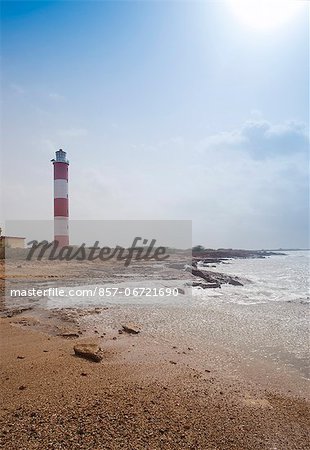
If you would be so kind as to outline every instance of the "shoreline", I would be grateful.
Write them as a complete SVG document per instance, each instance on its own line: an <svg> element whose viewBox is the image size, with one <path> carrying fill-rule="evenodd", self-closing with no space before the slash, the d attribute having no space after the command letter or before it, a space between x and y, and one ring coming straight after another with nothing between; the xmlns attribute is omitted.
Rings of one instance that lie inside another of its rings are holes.
<svg viewBox="0 0 310 450"><path fill-rule="evenodd" d="M190 361L193 367L201 371L209 367L227 377L242 379L245 383L249 381L265 389L274 389L284 394L289 391L294 395L303 398L307 394L309 375L307 360L288 361L286 355L276 360L268 353L259 351L260 346L264 349L269 341L263 341L264 331L257 328L256 335L251 325L253 317L259 319L256 307L247 307L241 319L236 315L236 305L217 306L217 299L212 303L209 297L209 303L195 311L194 307L181 304L150 305L140 304L112 304L99 307L77 308L79 307L50 309L36 308L19 312L11 317L1 319L13 326L26 330L42 333L50 338L71 337L72 343L96 338L103 344L112 339L116 342L123 341L128 335L122 331L122 325L127 323L136 324L141 330L136 339L139 346L136 350L143 364L147 352L153 352L159 362L165 359L164 348L168 349L168 355L180 359L180 355L187 355L180 362L186 364ZM281 310L287 306L280 303L277 314L280 318ZM175 347L183 350L169 354L169 349ZM269 323L266 328L272 328L274 323ZM238 325L242 319L242 330ZM244 308L240 305L239 309L244 312ZM262 318L267 313L262 312ZM299 306L304 310L304 305Z"/></svg>

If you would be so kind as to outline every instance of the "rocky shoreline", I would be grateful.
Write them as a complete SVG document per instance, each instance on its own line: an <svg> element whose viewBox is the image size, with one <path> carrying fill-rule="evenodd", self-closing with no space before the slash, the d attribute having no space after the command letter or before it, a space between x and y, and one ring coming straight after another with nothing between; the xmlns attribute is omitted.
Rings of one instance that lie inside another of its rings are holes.
<svg viewBox="0 0 310 450"><path fill-rule="evenodd" d="M104 286L109 283L117 284L127 282L137 282L145 280L156 283L159 279L166 280L184 281L184 285L179 287L179 292L184 293L185 288L196 287L203 289L218 289L224 284L229 284L235 286L242 286L251 280L242 279L237 276L228 275L216 270L207 270L211 267L215 268L223 264L228 264L232 260L240 258L245 259L271 257L275 255L284 255L284 253L265 251L219 249L215 250L209 249L189 254L187 251L173 252L168 260L163 264L155 264L151 262L135 262L128 268L118 261L113 261L105 263L99 261L78 263L80 261L50 261L46 259L39 261L31 261L23 262L20 258L25 256L23 252L15 252L18 258L6 261L0 260L2 276L0 278L1 297L0 316L7 317L21 313L26 310L35 309L39 299L32 298L24 299L22 304L14 304L14 299L5 296L5 289L23 287L54 287L61 286L100 285Z"/></svg>
<svg viewBox="0 0 310 450"><path fill-rule="evenodd" d="M244 250L222 249L217 250L209 249L205 249L201 251L193 251L192 265L186 267L186 270L190 272L193 276L199 279L192 282L192 287L199 287L203 289L214 288L219 288L224 284L228 284L236 286L243 286L243 282L239 277L227 275L216 271L207 271L206 269L210 267L215 267L220 264L227 264L230 260L239 259L248 259L257 258L262 259L273 256L280 255L285 255L285 253L261 250Z"/></svg>

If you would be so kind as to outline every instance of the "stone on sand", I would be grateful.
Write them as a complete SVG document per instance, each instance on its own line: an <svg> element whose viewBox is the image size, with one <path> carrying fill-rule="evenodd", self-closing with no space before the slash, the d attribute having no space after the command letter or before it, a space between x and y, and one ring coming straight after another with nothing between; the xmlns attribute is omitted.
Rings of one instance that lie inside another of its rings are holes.
<svg viewBox="0 0 310 450"><path fill-rule="evenodd" d="M122 327L125 332L132 334L136 334L140 333L141 329L142 328L138 325L133 323L126 323L128 324L123 324Z"/></svg>
<svg viewBox="0 0 310 450"><path fill-rule="evenodd" d="M77 338L79 337L79 333L74 331L64 331L60 333L57 335L65 338Z"/></svg>
<svg viewBox="0 0 310 450"><path fill-rule="evenodd" d="M103 358L100 347L96 344L92 343L82 343L74 346L74 349L75 355L96 362L100 362Z"/></svg>

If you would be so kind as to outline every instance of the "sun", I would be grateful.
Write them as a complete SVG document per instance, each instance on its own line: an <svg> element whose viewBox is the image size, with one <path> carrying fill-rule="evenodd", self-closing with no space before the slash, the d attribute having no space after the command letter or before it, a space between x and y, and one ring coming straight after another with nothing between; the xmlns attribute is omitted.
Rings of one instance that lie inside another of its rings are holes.
<svg viewBox="0 0 310 450"><path fill-rule="evenodd" d="M257 30L268 31L283 25L294 18L301 10L305 11L305 7L308 2L301 0L229 0L229 3L234 13L241 22L250 28Z"/></svg>

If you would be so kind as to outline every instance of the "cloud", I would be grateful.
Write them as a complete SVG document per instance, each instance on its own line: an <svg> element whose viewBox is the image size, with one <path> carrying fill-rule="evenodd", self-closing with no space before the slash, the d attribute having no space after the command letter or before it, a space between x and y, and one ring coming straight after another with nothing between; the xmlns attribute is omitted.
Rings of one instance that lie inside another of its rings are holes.
<svg viewBox="0 0 310 450"><path fill-rule="evenodd" d="M307 152L309 147L309 138L305 124L298 122L290 121L280 124L273 124L264 120L248 120L238 129L221 133L211 136L201 143L202 149L206 150L210 148L214 149L225 148L244 150L251 154L256 159L262 159L270 157L281 156L284 154L303 152Z"/></svg>
<svg viewBox="0 0 310 450"><path fill-rule="evenodd" d="M304 125L294 122L275 124L260 120L245 122L237 129L212 135L198 142L188 142L180 136L141 145L129 145L131 158L125 153L114 151L109 153L109 161L105 160L95 170L92 162L85 161L84 172L72 182L72 210L77 217L100 219L193 219L193 242L213 247L273 248L278 247L307 247L308 227L307 209L308 187L307 154L305 150L307 139Z"/></svg>
<svg viewBox="0 0 310 450"><path fill-rule="evenodd" d="M187 183L187 205L182 207L190 209L194 222L194 228L202 243L214 245L253 247L276 247L285 246L300 247L308 245L308 236L309 214L308 205L309 198L308 153L309 141L304 124L293 121L277 124L262 120L255 121L251 120L244 123L237 129L210 136L197 144L198 161L188 167L186 180L194 180L195 192L193 196ZM203 241L204 232L209 238Z"/></svg>
<svg viewBox="0 0 310 450"><path fill-rule="evenodd" d="M307 155L305 148L307 138L304 125L294 122L275 124L260 120L245 122L237 129L212 135L198 142L187 142L180 136L144 145L129 146L134 152L132 161L122 157L122 152L110 155L109 163L103 172L98 168L92 176L77 178L89 180L88 186L80 186L81 192L74 194L79 200L83 199L85 211L94 217L134 219L193 219L194 241L209 246L246 247L250 248L293 247L307 246L307 210L308 188Z"/></svg>
<svg viewBox="0 0 310 450"><path fill-rule="evenodd" d="M292 121L281 124L272 125L272 124L266 121L247 121L240 132L245 139L245 145L248 145L248 150L257 158L261 158L280 155L280 157L284 153L288 153L307 152L309 144L309 138L307 134L305 125L301 123Z"/></svg>

